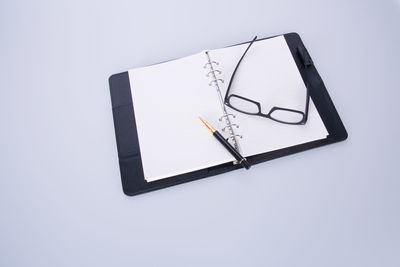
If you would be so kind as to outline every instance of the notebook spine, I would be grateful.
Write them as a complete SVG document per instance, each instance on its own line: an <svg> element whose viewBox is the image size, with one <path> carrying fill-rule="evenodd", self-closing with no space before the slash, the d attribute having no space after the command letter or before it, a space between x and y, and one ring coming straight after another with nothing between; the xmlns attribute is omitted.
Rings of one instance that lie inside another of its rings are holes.
<svg viewBox="0 0 400 267"><path fill-rule="evenodd" d="M226 139L232 143L236 150L240 151L239 145L236 138L242 138L242 136L234 133L234 128L239 128L239 125L230 121L236 117L234 114L227 112L223 97L220 88L219 83L224 83L224 80L218 77L217 75L221 75L222 71L215 68L219 65L219 62L213 61L210 58L208 51L206 51L207 61L203 67L204 69L208 70L206 76L211 79L207 85L212 86L216 89L217 93L221 106L223 114L219 119L220 122L224 121L225 125L222 129L223 132L227 132L229 136Z"/></svg>

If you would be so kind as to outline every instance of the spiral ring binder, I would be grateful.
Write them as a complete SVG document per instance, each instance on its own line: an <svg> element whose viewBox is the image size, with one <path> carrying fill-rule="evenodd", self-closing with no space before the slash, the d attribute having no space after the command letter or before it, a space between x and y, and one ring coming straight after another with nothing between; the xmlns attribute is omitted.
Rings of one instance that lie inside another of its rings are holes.
<svg viewBox="0 0 400 267"><path fill-rule="evenodd" d="M208 51L205 52L208 62L202 67L206 69L208 66L210 71L206 74L207 78L211 76L212 80L207 84L210 86L214 86L217 92L218 97L220 102L223 114L219 119L219 121L225 120L225 125L222 129L225 133L226 129L229 135L229 137L225 139L230 141L236 150L240 151L238 143L236 137L242 138L242 135L236 134L235 135L234 128L239 128L239 124L231 123L231 118L235 118L236 116L227 112L223 99L223 97L219 86L219 82L224 83L224 79L218 78L216 74L220 74L223 73L219 70L215 69L213 65L219 66L219 62L211 61ZM235 164L239 163L236 160L234 163Z"/></svg>
<svg viewBox="0 0 400 267"><path fill-rule="evenodd" d="M239 128L239 125L234 123L229 125L232 127L235 126L237 128ZM226 126L222 128L222 131L224 131L229 127L227 126Z"/></svg>
<svg viewBox="0 0 400 267"><path fill-rule="evenodd" d="M219 81L222 83L224 83L224 80L222 79L215 79L211 81L211 83L210 81L208 85L210 86L214 83L217 83Z"/></svg>
<svg viewBox="0 0 400 267"><path fill-rule="evenodd" d="M216 69L214 70L210 70L212 71L208 72L206 76L209 77L210 77L210 74L217 72L219 73L217 74L222 74L222 71Z"/></svg>
<svg viewBox="0 0 400 267"><path fill-rule="evenodd" d="M223 118L230 116L232 116L232 118L236 118L236 115L230 113L228 114L222 115L219 119L219 121L222 121Z"/></svg>
<svg viewBox="0 0 400 267"><path fill-rule="evenodd" d="M207 68L208 64L213 71L213 69L212 64L219 65L219 62L213 61L208 61L203 67L203 68Z"/></svg>
<svg viewBox="0 0 400 267"><path fill-rule="evenodd" d="M228 140L232 138L235 138L236 136L242 139L243 137L244 136L237 134L233 134L235 135L232 135L226 138L226 140Z"/></svg>

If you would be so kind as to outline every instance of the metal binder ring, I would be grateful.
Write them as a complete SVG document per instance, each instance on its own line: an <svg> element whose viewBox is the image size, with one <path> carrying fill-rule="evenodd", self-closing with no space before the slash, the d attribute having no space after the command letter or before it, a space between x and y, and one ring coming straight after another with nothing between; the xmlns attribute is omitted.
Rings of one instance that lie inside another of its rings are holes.
<svg viewBox="0 0 400 267"><path fill-rule="evenodd" d="M207 62L203 67L203 68L207 68L207 65L210 65L211 67L211 64L219 65L219 63L215 61L210 61L212 62Z"/></svg>
<svg viewBox="0 0 400 267"><path fill-rule="evenodd" d="M230 125L226 125L226 126L222 128L222 131L224 131L229 127L236 126L236 128L239 128L239 125L235 124L228 124Z"/></svg>
<svg viewBox="0 0 400 267"><path fill-rule="evenodd" d="M219 80L220 81L223 83L224 83L224 80L222 79L214 79L216 80L212 80L209 84L210 87L213 83L217 84Z"/></svg>
<svg viewBox="0 0 400 267"><path fill-rule="evenodd" d="M244 136L237 134L233 134L235 135L232 135L225 139L228 141L230 139L234 139L236 136L242 139L243 137Z"/></svg>
<svg viewBox="0 0 400 267"><path fill-rule="evenodd" d="M220 74L222 73L222 71L215 69L217 70L212 70L209 72L207 72L209 73L205 76L210 77L210 74L215 72L219 72L217 73Z"/></svg>
<svg viewBox="0 0 400 267"><path fill-rule="evenodd" d="M226 115L222 115L219 119L219 121L222 121L223 118L226 117L232 116L232 118L236 118L237 117L233 114L224 114Z"/></svg>

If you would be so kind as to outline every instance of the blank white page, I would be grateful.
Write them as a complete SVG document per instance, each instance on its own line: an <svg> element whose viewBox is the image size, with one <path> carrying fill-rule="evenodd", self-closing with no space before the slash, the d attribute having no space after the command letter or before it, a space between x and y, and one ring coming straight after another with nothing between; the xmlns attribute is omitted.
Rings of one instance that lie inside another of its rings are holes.
<svg viewBox="0 0 400 267"><path fill-rule="evenodd" d="M199 116L203 117L211 123L217 126L218 118L223 114L214 88L207 85L211 79L206 77L207 70L203 69L206 59L205 53L203 52L191 56L151 66L129 70L129 76L142 161L145 178L148 182L220 164L235 160L218 142L208 131L200 121Z"/></svg>
<svg viewBox="0 0 400 267"><path fill-rule="evenodd" d="M304 111L306 95L306 88L284 37L280 36L273 38L254 42L247 53L237 71L231 89L231 93L238 94L261 103L262 113L268 113L273 106L289 108ZM230 109L237 117L231 121L240 125L236 132L244 137L238 141L245 157L320 139L326 138L328 133L311 99L310 101L308 121L305 125L290 125L279 123L263 117L247 115ZM221 63L217 68L223 71L219 78L225 79L225 83L219 83L225 97L226 89L233 71L248 44L209 51L211 59Z"/></svg>

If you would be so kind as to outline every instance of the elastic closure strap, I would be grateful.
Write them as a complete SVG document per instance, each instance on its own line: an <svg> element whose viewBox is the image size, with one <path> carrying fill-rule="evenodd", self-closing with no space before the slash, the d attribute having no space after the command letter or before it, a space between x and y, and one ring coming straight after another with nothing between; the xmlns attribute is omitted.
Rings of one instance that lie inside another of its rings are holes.
<svg viewBox="0 0 400 267"><path fill-rule="evenodd" d="M304 66L307 67L308 67L314 64L307 50L304 46L300 47L297 47L297 49L299 56L302 61Z"/></svg>

